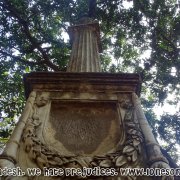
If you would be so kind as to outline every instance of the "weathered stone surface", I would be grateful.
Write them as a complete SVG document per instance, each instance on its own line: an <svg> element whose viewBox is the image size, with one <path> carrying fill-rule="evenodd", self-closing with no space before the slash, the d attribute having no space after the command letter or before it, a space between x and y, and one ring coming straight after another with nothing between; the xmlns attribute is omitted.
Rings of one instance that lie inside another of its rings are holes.
<svg viewBox="0 0 180 180"><path fill-rule="evenodd" d="M99 72L101 71L100 62L99 52L100 50L99 46L100 42L99 40L100 38L99 25L97 21L94 21L90 18L85 17L81 19L80 20L77 25L69 27L69 32L71 40L73 43L71 55L70 60L67 71L70 72Z"/></svg>
<svg viewBox="0 0 180 180"><path fill-rule="evenodd" d="M88 101L82 102L72 101L68 102L58 101L52 101L51 107L50 120L51 126L56 132L54 136L57 142L56 147L59 140L67 150L77 155L84 155L93 156L93 154L102 154L107 152L115 147L119 141L119 138L123 132L120 127L119 122L120 120L118 116L116 103L98 102L86 102ZM47 135L49 139L50 135ZM48 125L45 126L48 127ZM61 149L58 150L61 151Z"/></svg>
<svg viewBox="0 0 180 180"><path fill-rule="evenodd" d="M26 95L29 96L25 109L13 136L10 138L9 143L14 149L5 149L3 158L1 156L0 163L1 168L5 165L11 167L19 166L24 172L28 168L60 168L73 167L77 168L90 167L113 167L117 170L124 167L134 168L139 167L148 167L149 163L154 167L169 167L167 160L162 155L159 147L156 143L142 111L138 98L134 93L139 91L139 76L135 74L110 74L88 73L31 73L25 76ZM38 179L43 179L43 175L35 178ZM13 146L15 139L18 146ZM121 177L121 179L126 179L129 177ZM147 152L144 147L149 148ZM147 176L142 179L149 179ZM24 180L28 177L24 175ZM134 177L134 179L139 179L139 177ZM112 177L116 179L119 177Z"/></svg>
<svg viewBox="0 0 180 180"><path fill-rule="evenodd" d="M136 94L140 94L140 76L137 74L130 74L119 73L115 74L111 73L75 73L55 72L57 73L51 72L35 72L24 75L25 93L27 98L30 92L34 89L48 91L53 91L58 96L60 93L66 99L70 98L74 99L79 97L76 96L87 96L86 98L97 99L105 98L106 95L107 97L109 92L110 94L109 98L113 98L113 94L118 92L125 93L129 93L136 92ZM87 93L94 93L94 97L88 97ZM77 93L81 92L81 94ZM65 94L68 93L68 95Z"/></svg>
<svg viewBox="0 0 180 180"><path fill-rule="evenodd" d="M134 93L132 94L132 98L135 108L135 112L141 128L144 136L147 148L147 152L149 157L149 164L152 166L150 167L159 168L167 168L169 167L167 159L162 155L159 144L157 143L150 127L143 112L140 101L136 94Z"/></svg>

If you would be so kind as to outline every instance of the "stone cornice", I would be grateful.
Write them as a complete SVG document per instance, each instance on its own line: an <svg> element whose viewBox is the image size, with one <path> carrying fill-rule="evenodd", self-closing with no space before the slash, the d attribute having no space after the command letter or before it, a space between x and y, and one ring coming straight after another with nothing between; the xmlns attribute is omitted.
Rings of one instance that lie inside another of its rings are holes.
<svg viewBox="0 0 180 180"><path fill-rule="evenodd" d="M140 93L141 79L139 74L121 73L86 73L88 72L82 73L58 72L31 72L33 73L25 74L24 77L25 91L26 99L29 95L29 94L33 89L47 91L55 91L53 90L60 91L64 90L69 91L77 91L81 88L81 91L96 91L101 92L105 91L118 92L134 92L139 95ZM90 85L90 89L88 88Z"/></svg>

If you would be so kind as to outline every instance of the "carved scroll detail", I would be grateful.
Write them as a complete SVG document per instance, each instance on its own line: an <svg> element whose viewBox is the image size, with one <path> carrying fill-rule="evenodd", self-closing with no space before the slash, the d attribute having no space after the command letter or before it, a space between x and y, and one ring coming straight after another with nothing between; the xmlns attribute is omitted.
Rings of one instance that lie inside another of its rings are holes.
<svg viewBox="0 0 180 180"><path fill-rule="evenodd" d="M7 143L5 148L3 152L0 156L0 166L1 168L8 167L13 167L16 163L16 156L19 145L20 140L23 132L23 130L28 119L32 115L33 107L32 109L36 96L36 92L34 91L32 91L27 101L23 112L16 127L13 132L8 142Z"/></svg>
<svg viewBox="0 0 180 180"><path fill-rule="evenodd" d="M139 99L135 93L132 93L132 98L135 109L135 112L144 136L145 142L147 148L147 152L149 160L149 164L151 168L170 168L168 161L163 155L161 152L160 148L156 141L149 125L142 109L140 100ZM164 176L163 179L173 180L174 179L173 176Z"/></svg>

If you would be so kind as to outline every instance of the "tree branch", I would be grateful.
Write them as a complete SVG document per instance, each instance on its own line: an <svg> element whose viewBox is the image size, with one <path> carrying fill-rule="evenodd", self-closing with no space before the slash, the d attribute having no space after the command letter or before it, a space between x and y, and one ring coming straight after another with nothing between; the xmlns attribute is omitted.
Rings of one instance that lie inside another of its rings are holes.
<svg viewBox="0 0 180 180"><path fill-rule="evenodd" d="M41 44L37 39L32 36L29 29L28 22L22 18L21 17L18 13L18 10L13 7L9 1L10 0L6 0L5 2L6 6L6 9L11 12L11 13L18 21L21 26L23 31L30 42L34 48L35 49L37 49L41 54L44 60L44 64L45 64L49 67L55 71L59 71L59 67L51 62L48 55L47 54L43 49L41 46Z"/></svg>
<svg viewBox="0 0 180 180"><path fill-rule="evenodd" d="M20 56L13 56L13 55L1 50L0 49L0 53L4 55L5 56L11 57L12 58L23 63L23 64L27 64L31 66L34 65L32 66L36 65L39 65L44 64L44 61L35 62L22 59Z"/></svg>
<svg viewBox="0 0 180 180"><path fill-rule="evenodd" d="M171 150L172 148L176 143L172 143L164 150L167 152Z"/></svg>
<svg viewBox="0 0 180 180"><path fill-rule="evenodd" d="M178 168L178 166L171 157L166 151L166 149L165 151L162 147L161 150L162 154L166 157L169 162L170 167L173 168Z"/></svg>

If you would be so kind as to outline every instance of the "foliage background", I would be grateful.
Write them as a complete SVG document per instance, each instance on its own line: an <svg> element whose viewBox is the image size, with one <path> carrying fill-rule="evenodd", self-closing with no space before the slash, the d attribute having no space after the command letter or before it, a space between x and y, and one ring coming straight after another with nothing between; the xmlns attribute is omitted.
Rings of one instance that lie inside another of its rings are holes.
<svg viewBox="0 0 180 180"><path fill-rule="evenodd" d="M68 26L73 25L84 12L87 12L90 17L98 19L101 29L101 36L103 52L101 55L101 62L103 71L116 73L121 72L131 72L141 74L142 80L142 89L141 96L142 102L146 115L156 137L164 142L163 148L167 152L177 161L177 145L180 144L180 116L178 111L173 114L164 113L161 117L157 118L153 108L168 103L174 107L177 105L180 98L179 72L180 64L179 56L180 42L180 6L177 0L93 0L86 1L84 0L19 0L0 0L0 102L0 147L2 148L10 135L24 106L24 90L22 80L23 74L33 71L65 71L70 55L71 47L71 43L64 38L64 34L68 32ZM170 99L167 97L171 94Z"/></svg>

